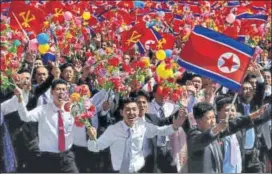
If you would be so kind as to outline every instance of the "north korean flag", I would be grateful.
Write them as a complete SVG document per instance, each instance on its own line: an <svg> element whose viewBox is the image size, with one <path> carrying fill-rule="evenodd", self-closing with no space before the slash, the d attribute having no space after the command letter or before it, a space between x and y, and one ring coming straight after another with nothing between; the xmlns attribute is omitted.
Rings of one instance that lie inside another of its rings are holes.
<svg viewBox="0 0 272 174"><path fill-rule="evenodd" d="M241 85L242 81L251 59L254 53L254 49L246 45L215 31L198 26L196 26L194 30L191 34L188 41L185 45L181 52L180 57L177 61L180 65L189 70L212 79L217 82L226 87L235 91L239 89Z"/></svg>

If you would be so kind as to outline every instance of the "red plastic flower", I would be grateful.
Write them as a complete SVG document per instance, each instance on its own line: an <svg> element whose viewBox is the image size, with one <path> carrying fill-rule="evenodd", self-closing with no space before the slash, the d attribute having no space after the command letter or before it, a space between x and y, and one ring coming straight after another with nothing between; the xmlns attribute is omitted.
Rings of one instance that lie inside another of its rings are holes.
<svg viewBox="0 0 272 174"><path fill-rule="evenodd" d="M177 102L180 98L180 95L176 93L172 93L171 95L171 99L173 102Z"/></svg>
<svg viewBox="0 0 272 174"><path fill-rule="evenodd" d="M84 127L84 124L81 119L83 119L81 117L77 116L76 115L74 122L74 124L78 127Z"/></svg>
<svg viewBox="0 0 272 174"><path fill-rule="evenodd" d="M119 66L120 62L119 58L115 57L108 59L108 64L115 67L118 66Z"/></svg>
<svg viewBox="0 0 272 174"><path fill-rule="evenodd" d="M64 111L66 112L70 112L71 110L71 104L72 103L68 102L64 105Z"/></svg>
<svg viewBox="0 0 272 174"><path fill-rule="evenodd" d="M97 111L96 110L96 109L94 105L91 105L88 110L88 111L93 112Z"/></svg>

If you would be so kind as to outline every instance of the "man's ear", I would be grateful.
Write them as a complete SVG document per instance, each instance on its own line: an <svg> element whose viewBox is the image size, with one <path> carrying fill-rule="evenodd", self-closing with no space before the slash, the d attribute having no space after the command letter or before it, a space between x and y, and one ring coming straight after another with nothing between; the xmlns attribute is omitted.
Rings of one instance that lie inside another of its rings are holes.
<svg viewBox="0 0 272 174"><path fill-rule="evenodd" d="M123 117L123 112L122 114L123 110L121 109L120 108L119 112L122 117Z"/></svg>

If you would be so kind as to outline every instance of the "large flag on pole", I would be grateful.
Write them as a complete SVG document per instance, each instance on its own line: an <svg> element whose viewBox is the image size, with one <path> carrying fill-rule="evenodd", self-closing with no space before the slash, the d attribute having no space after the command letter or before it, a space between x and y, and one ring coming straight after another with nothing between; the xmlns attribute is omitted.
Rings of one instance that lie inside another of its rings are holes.
<svg viewBox="0 0 272 174"><path fill-rule="evenodd" d="M254 53L254 49L249 46L239 42L233 39L222 34L209 29L198 26L196 26L193 32L192 32L188 41L182 50L180 57L178 60L179 65L189 70L212 79L217 82L226 87L233 90L237 90L240 88L242 81L251 59Z"/></svg>

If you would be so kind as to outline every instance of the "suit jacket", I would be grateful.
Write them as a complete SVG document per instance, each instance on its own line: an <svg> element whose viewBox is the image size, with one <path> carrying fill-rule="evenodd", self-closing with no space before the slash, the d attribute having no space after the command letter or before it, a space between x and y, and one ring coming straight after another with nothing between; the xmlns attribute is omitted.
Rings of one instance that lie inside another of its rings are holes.
<svg viewBox="0 0 272 174"><path fill-rule="evenodd" d="M24 145L29 149L33 148L38 149L37 140L38 128L38 124L34 122L28 122L28 123L21 121L20 117L19 116L18 111L16 111L6 115L5 118L7 122L11 137L13 141L20 142L20 146ZM49 76L47 80L42 84L38 86L32 91L30 91L29 95L29 99L27 104L26 106L28 110L30 110L34 109L37 105L38 98L45 92L49 89L52 82L54 78L53 76ZM21 144L23 140L24 144Z"/></svg>
<svg viewBox="0 0 272 174"><path fill-rule="evenodd" d="M235 119L230 121L229 122L229 128L215 136L212 135L210 129L203 132L197 128L191 129L188 133L188 159L189 159L188 163L189 173L209 173L222 172L223 158L222 147L223 143L218 139L232 134L242 129L253 126L253 122L251 121L249 117L239 117ZM218 153L217 155L216 150Z"/></svg>
<svg viewBox="0 0 272 174"><path fill-rule="evenodd" d="M265 147L265 148L269 149L272 147L267 147L268 143L269 140L271 144L271 135L270 133L270 137L264 136L264 131L268 131L269 132L271 130L266 130L262 125L270 119L271 119L271 110L268 109L264 114L263 116L253 121L254 125L255 136L255 140L253 148L249 150L244 148L245 139L246 135L246 129L242 129L238 135L237 136L239 142L243 160L243 172L249 172L249 170L254 170L255 172L260 171L260 173L263 169L261 162L263 163L266 161L261 160L260 162L259 157L260 153L260 149ZM237 107L237 111L244 115L244 111L243 106L241 102L238 102ZM258 105L257 105L252 102L250 105L250 111L253 112L257 110L258 109ZM256 169L251 169L254 168Z"/></svg>

